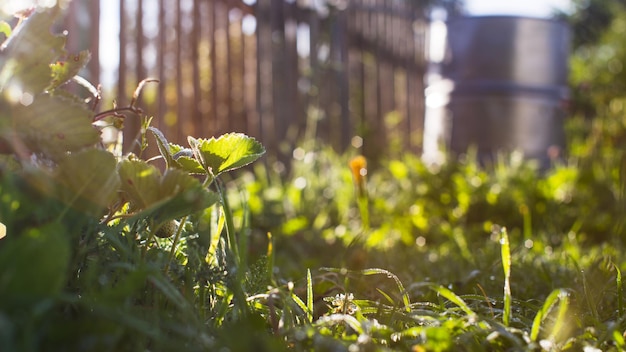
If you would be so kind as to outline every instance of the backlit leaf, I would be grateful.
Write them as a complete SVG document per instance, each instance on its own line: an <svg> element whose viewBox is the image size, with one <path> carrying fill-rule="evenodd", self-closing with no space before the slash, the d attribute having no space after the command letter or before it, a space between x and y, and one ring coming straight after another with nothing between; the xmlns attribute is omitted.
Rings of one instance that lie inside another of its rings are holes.
<svg viewBox="0 0 626 352"><path fill-rule="evenodd" d="M5 35L6 39L7 38L11 35L12 31L12 29L10 25L5 21L0 21L0 33Z"/></svg>
<svg viewBox="0 0 626 352"><path fill-rule="evenodd" d="M103 150L95 149L89 149L83 152L75 153L70 155L59 163L55 178L60 185L61 199L66 203L95 216L101 216L103 211L112 203L117 195L120 183L116 168L116 161L114 156L110 153Z"/></svg>
<svg viewBox="0 0 626 352"><path fill-rule="evenodd" d="M265 148L257 141L253 138L241 133L228 133L217 138L205 139L196 139L192 137L188 138L189 144L197 157L208 172L216 176L223 172L236 169L246 165L256 160L265 153Z"/></svg>
<svg viewBox="0 0 626 352"><path fill-rule="evenodd" d="M50 65L52 75L52 79L47 89L51 90L60 86L72 79L72 77L76 76L82 68L84 68L89 61L91 56L89 52L85 50L77 54L69 56Z"/></svg>
<svg viewBox="0 0 626 352"><path fill-rule="evenodd" d="M48 197L60 200L65 205L96 218L101 218L109 206L117 199L120 183L116 168L116 161L113 155L107 151L96 149L86 149L85 151L69 154L59 161L55 168L51 171L41 168L27 168L22 176L35 188Z"/></svg>
<svg viewBox="0 0 626 352"><path fill-rule="evenodd" d="M148 127L148 131L152 132L156 140L158 149L166 162L167 168L177 168L185 171L191 174L204 174L205 172L201 164L195 159L191 150L190 149L186 149L181 146L168 142L161 131L153 127Z"/></svg>
<svg viewBox="0 0 626 352"><path fill-rule="evenodd" d="M141 160L123 160L118 167L121 181L121 188L126 198L130 203L130 210L136 212L138 217L151 217L157 224L165 221L178 218L206 208L218 201L218 195L205 189L199 181L182 170L174 169L168 169L162 176L158 169Z"/></svg>
<svg viewBox="0 0 626 352"><path fill-rule="evenodd" d="M36 11L15 29L5 43L6 45L0 53L0 92L16 96L24 92L33 96L44 91L50 84L52 71L50 64L54 62L64 54L65 37L51 34L51 28L57 16L55 11L40 12Z"/></svg>
<svg viewBox="0 0 626 352"><path fill-rule="evenodd" d="M35 97L32 103L27 106L20 104L2 107L0 111L0 137L10 142L23 144L28 150L54 158L64 155L67 151L77 151L85 147L96 144L100 139L99 133L91 124L93 113L83 105L76 104L61 97L42 94Z"/></svg>

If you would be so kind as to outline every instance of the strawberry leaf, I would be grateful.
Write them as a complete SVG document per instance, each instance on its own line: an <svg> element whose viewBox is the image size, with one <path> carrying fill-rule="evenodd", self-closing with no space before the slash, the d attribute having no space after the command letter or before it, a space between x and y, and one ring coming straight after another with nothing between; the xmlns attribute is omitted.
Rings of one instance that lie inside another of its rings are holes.
<svg viewBox="0 0 626 352"><path fill-rule="evenodd" d="M89 61L91 56L89 52L85 50L75 55L72 55L64 60L60 60L50 65L52 77L50 84L47 88L47 90L52 90L62 85L70 80L79 73L80 70L86 66Z"/></svg>
<svg viewBox="0 0 626 352"><path fill-rule="evenodd" d="M0 139L4 138L10 143L18 143L26 147L29 151L42 154L48 157L55 158L62 157L66 152L77 151L85 147L96 144L100 139L99 133L92 125L91 121L93 114L86 106L73 103L59 96L52 96L48 94L40 94L28 105L18 104L6 106L0 103Z"/></svg>
<svg viewBox="0 0 626 352"><path fill-rule="evenodd" d="M6 40L4 48L0 51L0 91L10 95L14 99L19 99L22 94L27 94L34 96L44 91L51 84L52 72L51 64L64 54L65 36L53 35L50 30L57 16L57 11L36 11L26 19L13 31L11 36Z"/></svg>
<svg viewBox="0 0 626 352"><path fill-rule="evenodd" d="M205 139L196 139L192 137L188 137L189 144L202 165L209 174L216 176L224 172L233 170L242 167L255 161L265 153L265 148L257 141L253 138L241 133L228 133L217 138Z"/></svg>
<svg viewBox="0 0 626 352"><path fill-rule="evenodd" d="M203 188L199 181L182 170L176 169L168 169L163 175L153 166L141 160L127 160L120 162L118 171L121 179L121 189L129 202L131 211L137 212L137 216L144 218L149 216L158 224L187 215L206 208L218 201L218 195Z"/></svg>

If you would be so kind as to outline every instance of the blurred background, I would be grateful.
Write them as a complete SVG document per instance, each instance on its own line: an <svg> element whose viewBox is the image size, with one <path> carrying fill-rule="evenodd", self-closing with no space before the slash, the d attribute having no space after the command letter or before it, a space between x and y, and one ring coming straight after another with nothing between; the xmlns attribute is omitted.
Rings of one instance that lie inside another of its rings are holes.
<svg viewBox="0 0 626 352"><path fill-rule="evenodd" d="M620 1L538 0L522 2L490 0L119 0L113 1L75 0L69 4L63 28L69 31L68 47L73 51L88 49L94 54L83 76L92 82L101 84L108 109L113 98L119 106L127 105L138 82L145 78L157 78L161 83L145 86L139 104L171 141L186 145L186 136L208 137L232 131L243 132L259 139L278 160L288 160L296 144L303 139L322 140L341 153L352 146L370 158L411 152L437 160L447 148L460 153L473 146L488 154L501 149L519 149L545 162L550 154L559 154L564 144L563 120L569 113L584 111L585 80L580 63L604 37L600 35L620 14L623 6ZM125 127L132 136L139 128L139 119L127 119ZM621 72L621 61L614 61L603 69ZM3 8L26 6L26 2L8 1ZM614 47L603 52L609 62L616 52Z"/></svg>

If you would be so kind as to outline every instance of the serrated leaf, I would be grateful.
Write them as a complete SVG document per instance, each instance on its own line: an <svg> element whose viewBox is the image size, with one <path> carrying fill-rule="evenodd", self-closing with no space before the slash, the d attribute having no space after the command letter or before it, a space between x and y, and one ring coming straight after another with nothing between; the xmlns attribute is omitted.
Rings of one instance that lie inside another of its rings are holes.
<svg viewBox="0 0 626 352"><path fill-rule="evenodd" d="M199 181L185 172L177 169L168 169L163 175L154 167L141 160L123 160L118 167L121 181L121 189L129 202L131 211L137 212L138 217L151 217L157 224L169 220L179 218L210 206L219 200L218 195L203 188Z"/></svg>
<svg viewBox="0 0 626 352"><path fill-rule="evenodd" d="M15 29L7 40L0 54L0 92L13 94L26 93L34 96L42 92L50 85L51 77L51 63L64 54L65 37L51 34L51 28L57 16L57 11L36 11Z"/></svg>
<svg viewBox="0 0 626 352"><path fill-rule="evenodd" d="M52 80L46 90L52 90L66 83L79 73L80 70L86 66L92 56L89 51L85 50L74 55L71 55L63 60L60 60L50 65L52 77Z"/></svg>
<svg viewBox="0 0 626 352"><path fill-rule="evenodd" d="M242 167L256 160L265 153L265 148L257 141L253 138L241 133L228 133L217 138L205 139L196 139L192 137L188 138L189 144L199 161L209 173L216 176L223 172L230 171Z"/></svg>
<svg viewBox="0 0 626 352"><path fill-rule="evenodd" d="M0 117L3 121L0 125L0 137L13 142L17 141L25 146L32 152L39 153L54 158L62 156L67 152L77 151L85 147L96 144L100 139L99 133L91 124L93 113L83 105L75 104L61 97L42 94L37 96L31 104L27 106L19 104L8 106L0 112ZM9 116L1 116L8 112Z"/></svg>

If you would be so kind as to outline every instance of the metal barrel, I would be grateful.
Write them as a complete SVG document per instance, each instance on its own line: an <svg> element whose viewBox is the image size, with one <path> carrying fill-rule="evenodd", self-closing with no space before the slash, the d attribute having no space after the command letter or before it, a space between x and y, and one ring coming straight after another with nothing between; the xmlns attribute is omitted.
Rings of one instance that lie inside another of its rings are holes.
<svg viewBox="0 0 626 352"><path fill-rule="evenodd" d="M436 129L451 151L456 154L464 153L471 147L476 147L480 159L484 161L492 158L497 152L522 151L527 158L538 160L543 168L550 166L550 161L564 146L563 120L565 116L564 105L568 98L567 80L570 33L568 26L563 21L533 18L505 16L456 17L447 22L448 29L446 58L441 68L441 75L451 83L446 91L427 90L427 119L425 128L440 124ZM428 94L446 95L445 104L428 107Z"/></svg>

